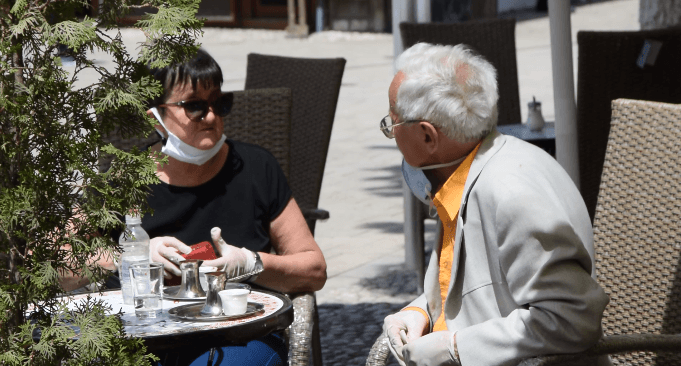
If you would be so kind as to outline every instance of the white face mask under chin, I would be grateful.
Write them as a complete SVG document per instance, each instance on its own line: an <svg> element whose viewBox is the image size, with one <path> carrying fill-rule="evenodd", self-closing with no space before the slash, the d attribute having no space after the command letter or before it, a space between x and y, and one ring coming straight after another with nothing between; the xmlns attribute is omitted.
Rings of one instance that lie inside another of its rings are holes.
<svg viewBox="0 0 681 366"><path fill-rule="evenodd" d="M212 158L218 153L227 137L223 134L220 140L211 148L207 150L202 150L194 147L184 142L167 128L163 122L161 117L156 107L150 109L159 122L165 129L167 133L166 143L163 146L161 152L179 161L196 165L202 165ZM164 134L157 128L157 131L163 138Z"/></svg>

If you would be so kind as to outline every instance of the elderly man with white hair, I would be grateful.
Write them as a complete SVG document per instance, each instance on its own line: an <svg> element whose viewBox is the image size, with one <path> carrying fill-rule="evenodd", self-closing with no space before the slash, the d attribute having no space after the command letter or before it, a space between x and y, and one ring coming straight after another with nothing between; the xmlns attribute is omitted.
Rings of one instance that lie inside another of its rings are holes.
<svg viewBox="0 0 681 366"><path fill-rule="evenodd" d="M424 283L424 293L400 312L386 317L383 328L389 338L391 351L402 365L513 365L526 358L541 355L583 351L596 343L602 334L601 319L609 298L595 280L592 226L584 203L572 180L555 160L541 149L516 138L499 134L496 130L498 93L495 68L463 45L445 46L420 43L406 50L397 60L397 72L389 89L390 112L381 122L381 128L388 138L394 138L403 156L402 169L405 180L416 197L437 211L443 230L431 257Z"/></svg>

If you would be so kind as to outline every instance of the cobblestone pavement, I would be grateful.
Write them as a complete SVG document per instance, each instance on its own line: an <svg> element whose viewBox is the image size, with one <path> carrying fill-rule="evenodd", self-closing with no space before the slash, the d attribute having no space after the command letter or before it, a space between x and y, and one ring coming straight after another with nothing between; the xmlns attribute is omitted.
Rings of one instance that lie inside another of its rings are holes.
<svg viewBox="0 0 681 366"><path fill-rule="evenodd" d="M324 365L364 365L372 345L382 332L381 327L384 317L399 310L406 304L398 304L382 302L376 303L370 302L349 305L345 304L328 304L319 306L320 326L323 362ZM387 365L398 366L397 362L391 354L389 356Z"/></svg>
<svg viewBox="0 0 681 366"><path fill-rule="evenodd" d="M323 360L324 365L364 365L366 359L373 344L382 331L383 320L387 315L397 312L417 296L416 277L414 273L403 268L392 268L380 276L361 280L358 285L352 288L353 295L364 301L350 304L342 303L349 299L338 299L339 303L328 303L319 305L320 328ZM388 365L394 366L399 365L391 354L388 359Z"/></svg>
<svg viewBox="0 0 681 366"><path fill-rule="evenodd" d="M382 267L383 271L375 277L368 277L360 279L356 285L345 288L343 292L333 290L332 295L324 298L324 303L319 305L320 328L323 359L324 365L364 365L371 347L382 331L382 325L385 317L400 310L418 296L415 273L401 265L388 265ZM427 249L432 248L433 240L433 235L427 235ZM393 366L399 365L391 354L387 364ZM432 250L428 250L425 257L429 257Z"/></svg>

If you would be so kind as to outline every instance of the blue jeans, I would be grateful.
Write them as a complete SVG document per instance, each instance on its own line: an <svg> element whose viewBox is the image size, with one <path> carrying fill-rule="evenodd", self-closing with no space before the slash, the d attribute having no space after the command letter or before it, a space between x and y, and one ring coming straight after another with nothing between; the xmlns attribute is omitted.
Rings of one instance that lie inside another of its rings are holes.
<svg viewBox="0 0 681 366"><path fill-rule="evenodd" d="M282 335L278 333L274 333L258 339L244 344L238 344L215 348L202 350L195 352L191 350L185 349L181 351L167 352L156 354L161 358L157 366L230 366L234 365L273 366L283 366L287 364L288 356L288 350Z"/></svg>

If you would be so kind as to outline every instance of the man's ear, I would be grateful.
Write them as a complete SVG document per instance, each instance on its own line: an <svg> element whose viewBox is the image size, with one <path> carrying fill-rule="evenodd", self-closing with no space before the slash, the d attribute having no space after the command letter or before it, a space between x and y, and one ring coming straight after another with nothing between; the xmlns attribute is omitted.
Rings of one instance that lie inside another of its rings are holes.
<svg viewBox="0 0 681 366"><path fill-rule="evenodd" d="M418 123L421 130L422 134L423 141L426 151L429 155L433 155L438 150L439 140L439 135L437 129L432 124L428 122L423 121Z"/></svg>

